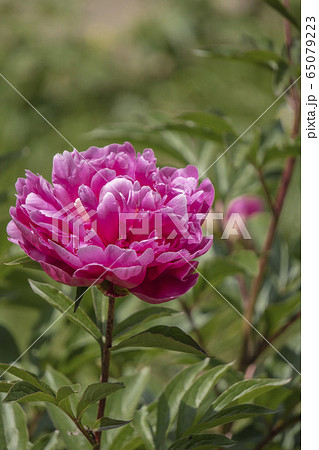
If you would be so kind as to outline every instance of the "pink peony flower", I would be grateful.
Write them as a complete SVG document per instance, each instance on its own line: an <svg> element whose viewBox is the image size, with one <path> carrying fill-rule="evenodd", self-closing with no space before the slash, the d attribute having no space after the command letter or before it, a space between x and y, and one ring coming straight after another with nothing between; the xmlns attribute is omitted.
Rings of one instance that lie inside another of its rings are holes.
<svg viewBox="0 0 319 450"><path fill-rule="evenodd" d="M262 199L258 196L243 195L232 200L227 209L226 216L227 220L234 213L239 213L243 220L245 220L254 215L264 211L264 204Z"/></svg>
<svg viewBox="0 0 319 450"><path fill-rule="evenodd" d="M89 286L93 284L106 284L111 295L120 295L123 289L128 290L141 299L150 303L159 303L171 300L185 293L196 283L198 276L194 271L198 264L196 258L208 251L212 243L212 237L203 237L201 226L213 202L214 190L210 180L206 179L198 186L198 170L192 165L180 170L172 167L157 168L153 151L149 149L137 154L129 142L123 145L113 144L102 148L92 147L81 153L74 151L55 155L53 162L52 185L41 176L26 170L26 178L19 178L16 184L17 194L16 206L10 209L11 220L7 230L11 241L17 244L33 259L39 262L46 273L55 280L71 286Z"/></svg>

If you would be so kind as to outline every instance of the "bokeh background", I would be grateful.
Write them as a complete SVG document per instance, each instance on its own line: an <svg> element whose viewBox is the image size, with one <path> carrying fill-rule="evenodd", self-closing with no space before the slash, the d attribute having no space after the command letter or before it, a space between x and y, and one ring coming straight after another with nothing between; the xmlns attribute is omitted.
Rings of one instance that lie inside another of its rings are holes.
<svg viewBox="0 0 319 450"><path fill-rule="evenodd" d="M0 72L80 152L92 145L103 146L113 142L131 141L138 152L147 146L154 149L160 165L183 166L196 163L202 173L283 91L291 74L280 59L285 57L283 17L261 0L165 0L71 1L50 0L34 1L0 0ZM18 248L7 241L6 228L9 218L8 208L15 203L15 182L27 168L50 179L53 154L72 149L4 80L0 78L0 227L0 362L12 362L60 315L31 291L28 278L53 283L47 276L35 270L3 265L23 254ZM282 215L265 282L258 300L254 323L259 330L267 335L276 332L299 307L300 230L300 179L298 161ZM251 153L261 149L282 150L288 143L293 111L284 97L236 144L207 173L216 188L215 210L224 211L231 200L239 195L254 194L264 197L262 186L251 161ZM243 320L202 280L184 299L172 301L170 307L187 312L173 318L165 318L162 323L178 325L203 343L208 352L226 363L239 358ZM249 286L258 269L258 255L263 245L271 213L266 206L264 212L247 222L253 239L248 243L236 238L230 245L221 240L221 228L214 224L214 246L198 267L235 307L242 311L242 299L238 275ZM96 381L99 375L98 350L93 342L63 317L20 361L25 367L40 372L49 364L76 382L85 384ZM186 358L168 352L136 350L116 357L112 363L113 376L132 376L147 370L153 375L142 381L143 401L149 401L160 392L167 381L185 362ZM295 379L295 372L272 349L266 349L259 358L256 375ZM299 322L295 321L276 342L276 346L299 370ZM27 406L29 429L32 440L54 428L44 408ZM270 156L262 168L271 195L275 194L285 158ZM229 133L207 126L204 115L197 128L189 119L192 112L217 115L229 129ZM117 321L146 306L140 300L130 297L120 301L117 307ZM271 449L298 449L298 423ZM291 414L298 405L298 388L287 407ZM93 314L91 298L87 293L82 303L88 313ZM298 67L298 36L294 39L292 54ZM291 12L299 19L300 3L296 0L291 5ZM252 424L249 433L266 433L260 424ZM68 294L74 295L71 288L59 286Z"/></svg>

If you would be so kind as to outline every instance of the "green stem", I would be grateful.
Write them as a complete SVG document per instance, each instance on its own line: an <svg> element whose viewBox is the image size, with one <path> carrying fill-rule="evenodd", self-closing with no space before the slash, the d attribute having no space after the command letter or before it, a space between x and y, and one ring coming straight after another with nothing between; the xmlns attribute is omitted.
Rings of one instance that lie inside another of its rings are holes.
<svg viewBox="0 0 319 450"><path fill-rule="evenodd" d="M101 362L101 373L100 382L108 382L109 376L109 371L111 355L112 340L114 317L115 301L114 297L110 296L109 299L108 313L106 331L105 339L104 343L102 347ZM106 399L104 398L99 401L97 417L97 420L103 417L106 403ZM98 430L95 434L96 445L93 447L97 450L101 449L100 448L102 432Z"/></svg>
<svg viewBox="0 0 319 450"><path fill-rule="evenodd" d="M94 448L95 448L96 442L95 438L92 432L92 435L80 422L77 418L73 417L68 414L69 418L70 417L77 427L89 442L93 447Z"/></svg>

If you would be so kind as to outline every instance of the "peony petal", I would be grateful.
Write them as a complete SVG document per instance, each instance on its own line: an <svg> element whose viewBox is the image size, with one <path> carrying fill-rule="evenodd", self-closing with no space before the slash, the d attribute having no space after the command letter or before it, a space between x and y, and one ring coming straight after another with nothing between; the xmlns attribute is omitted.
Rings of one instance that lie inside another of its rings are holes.
<svg viewBox="0 0 319 450"><path fill-rule="evenodd" d="M193 267L188 265L184 265L184 274L181 278L181 272L172 272L164 273L156 279L151 281L147 281L147 274L145 281L135 288L131 289L131 292L142 300L151 303L163 303L174 299L184 294L195 285L199 276L197 273L193 273Z"/></svg>
<svg viewBox="0 0 319 450"><path fill-rule="evenodd" d="M114 196L111 192L107 192L104 196L103 199L99 205L97 211L97 232L100 237L105 244L110 243L116 242L119 237L119 207L117 202Z"/></svg>

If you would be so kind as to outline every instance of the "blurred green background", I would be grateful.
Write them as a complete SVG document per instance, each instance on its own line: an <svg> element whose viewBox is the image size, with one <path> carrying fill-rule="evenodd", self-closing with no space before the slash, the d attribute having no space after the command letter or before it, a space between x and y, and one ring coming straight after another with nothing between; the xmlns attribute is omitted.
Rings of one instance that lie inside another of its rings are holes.
<svg viewBox="0 0 319 450"><path fill-rule="evenodd" d="M167 0L69 1L52 0L34 1L0 0L0 72L80 152L92 145L104 146L112 142L131 141L138 152L146 147L153 147L160 164L180 167L196 163L201 174L283 91L291 74L279 60L285 58L283 18L265 3L257 0ZM23 253L6 239L6 227L9 220L9 207L15 203L15 182L27 168L50 179L53 155L72 148L4 81L0 78L0 176L0 263L0 361L12 362L58 317L58 313L32 292L27 278L55 283L44 275L35 271L4 265L5 261L16 258ZM300 209L299 162L286 201L269 267L269 272L258 301L254 324L264 333L274 332L299 305ZM282 99L236 144L207 173L215 186L217 210L224 210L231 199L242 194L265 195L250 159L251 152L288 146L292 112L287 101ZM242 319L202 280L184 299L171 302L170 307L181 310L187 305L193 315L190 322L186 314L164 319L162 323L178 325L202 340L209 353L226 362L237 359L240 350ZM85 384L98 380L98 351L93 342L64 317L19 361L34 371L43 371L48 363L76 382ZM259 266L257 256L263 244L271 212L266 211L248 223L253 239L249 256L240 253L247 245L239 240L232 249L220 239L221 230L216 225L213 249L203 260L199 267L237 309L242 309L236 269L222 266L229 257L244 268L244 276L248 287ZM143 393L145 401L150 401L187 358L172 353L149 350L118 355L112 363L113 376L131 375L149 366L152 374ZM225 119L233 131L227 136L210 135L207 129L193 133L188 120L180 122L180 115L191 112L213 113ZM256 374L282 378L294 376L294 370L269 348L262 355ZM299 369L299 325L296 321L275 345ZM36 437L53 428L43 410L27 406L31 436ZM270 158L263 167L270 194L275 194L284 159ZM139 300L131 297L118 301L117 321L146 306ZM293 75L298 75L298 36L292 48L296 64ZM88 313L93 313L90 297L87 293L82 303ZM299 19L300 2L296 0L291 5L292 13ZM292 449L291 442L298 442L288 436L287 443L275 448ZM72 288L58 286L73 296Z"/></svg>

